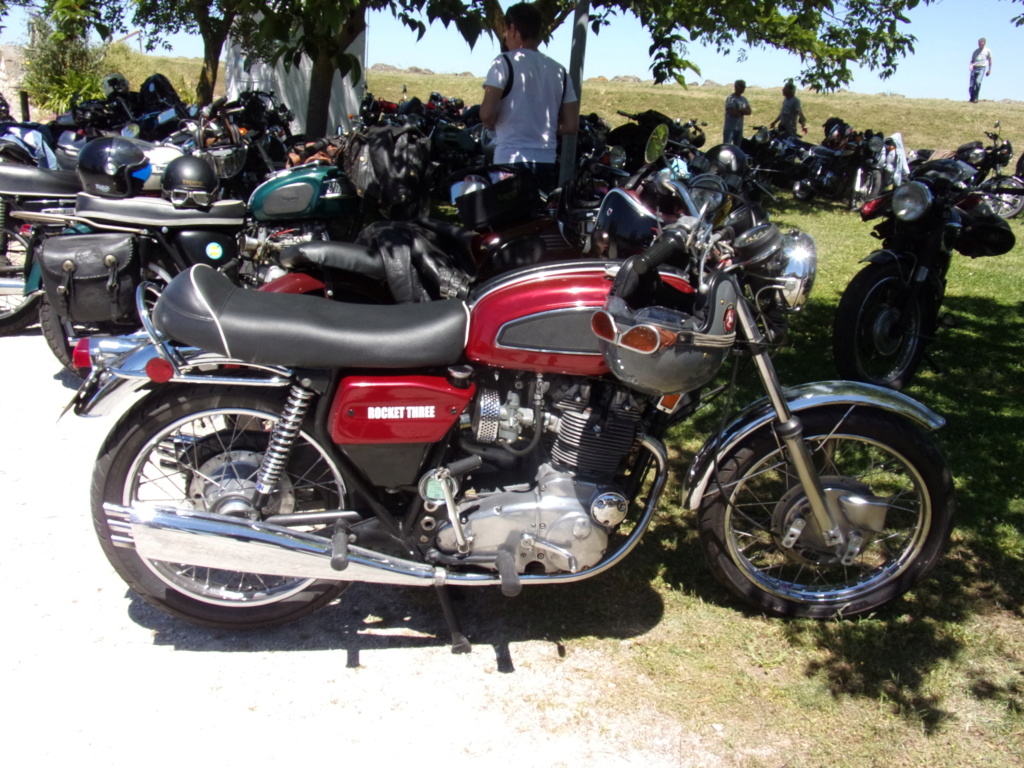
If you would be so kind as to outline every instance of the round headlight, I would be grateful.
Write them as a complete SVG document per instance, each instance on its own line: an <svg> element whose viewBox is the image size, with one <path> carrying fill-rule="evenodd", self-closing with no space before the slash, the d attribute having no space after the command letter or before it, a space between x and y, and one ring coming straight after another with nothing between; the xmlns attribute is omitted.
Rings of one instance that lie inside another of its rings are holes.
<svg viewBox="0 0 1024 768"><path fill-rule="evenodd" d="M809 234L793 230L783 235L779 274L780 292L787 308L792 311L797 311L803 307L812 289L816 275L817 255L815 242Z"/></svg>
<svg viewBox="0 0 1024 768"><path fill-rule="evenodd" d="M880 135L876 134L868 140L868 149L873 153L877 153L881 151L884 145L884 138Z"/></svg>
<svg viewBox="0 0 1024 768"><path fill-rule="evenodd" d="M753 138L756 143L760 144L764 144L768 142L770 137L769 130L765 127L761 126L756 132Z"/></svg>
<svg viewBox="0 0 1024 768"><path fill-rule="evenodd" d="M627 154L622 146L614 145L609 147L606 154L608 159L608 164L611 168L620 169L625 167L627 159Z"/></svg>
<svg viewBox="0 0 1024 768"><path fill-rule="evenodd" d="M727 198L727 189L724 181L719 177L713 174L701 174L691 178L689 185L690 195L698 211L706 208L706 212L717 212L724 204Z"/></svg>
<svg viewBox="0 0 1024 768"><path fill-rule="evenodd" d="M915 221L919 219L929 210L932 200L932 195L928 187L921 182L913 181L901 185L893 192L891 204L894 215L904 221Z"/></svg>

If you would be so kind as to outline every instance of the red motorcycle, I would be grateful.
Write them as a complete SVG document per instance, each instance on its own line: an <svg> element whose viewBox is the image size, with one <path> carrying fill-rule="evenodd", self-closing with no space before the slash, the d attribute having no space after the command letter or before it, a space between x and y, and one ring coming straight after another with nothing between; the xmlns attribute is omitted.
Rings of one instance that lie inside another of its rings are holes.
<svg viewBox="0 0 1024 768"><path fill-rule="evenodd" d="M525 587L575 582L603 572L625 560L651 522L669 477L664 441L671 427L694 413L726 359L752 362L766 394L707 441L690 466L682 499L697 516L701 544L713 574L743 601L772 615L821 618L870 612L915 585L934 567L948 539L954 506L951 475L928 431L944 420L903 394L853 382L818 382L782 389L769 356L788 314L801 308L814 281L817 254L811 237L763 223L740 234L713 224L724 200L703 196L699 216L685 216L666 228L650 248L623 261L577 261L517 269L474 287L467 299L392 305L354 305L303 296L240 290L212 269L196 267L170 281L142 335L111 340L91 351L92 372L72 403L77 414L102 414L124 395L145 393L119 420L99 451L92 487L92 512L102 550L125 581L149 603L190 622L226 628L265 627L297 619L335 600L351 581L436 588L457 651L468 651L445 586L497 586L509 597Z"/></svg>

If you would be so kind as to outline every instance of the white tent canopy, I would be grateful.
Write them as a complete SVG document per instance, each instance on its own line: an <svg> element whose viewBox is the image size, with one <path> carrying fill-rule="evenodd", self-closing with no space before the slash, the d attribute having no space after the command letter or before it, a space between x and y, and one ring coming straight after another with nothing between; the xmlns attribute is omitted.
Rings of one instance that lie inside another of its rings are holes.
<svg viewBox="0 0 1024 768"><path fill-rule="evenodd" d="M226 76L226 94L229 99L236 99L239 93L248 90L270 91L295 114L291 127L292 133L305 133L305 120L308 103L309 82L312 62L304 56L299 66L287 70L282 62L275 67L260 63L246 69L243 53L237 43L231 40L224 56ZM332 128L345 130L350 127L349 114L358 114L360 104L366 89L365 77L361 77L359 83L354 83L348 75L344 78L335 73L329 109L329 124ZM359 59L361 68L365 68L366 52L366 33L365 30L348 50Z"/></svg>

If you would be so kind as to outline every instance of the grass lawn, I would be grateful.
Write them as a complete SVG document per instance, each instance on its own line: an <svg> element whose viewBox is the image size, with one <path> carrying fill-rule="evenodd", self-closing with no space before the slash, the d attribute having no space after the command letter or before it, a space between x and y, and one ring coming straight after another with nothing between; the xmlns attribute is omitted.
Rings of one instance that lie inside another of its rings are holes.
<svg viewBox="0 0 1024 768"><path fill-rule="evenodd" d="M945 308L957 317L958 327L943 330L908 393L942 414L949 423L938 435L955 476L958 510L951 551L924 585L876 613L859 619L823 622L771 620L745 611L712 581L699 549L693 519L679 509L679 482L669 485L657 521L630 563L588 583L551 590L526 590L514 610L570 649L574 646L598 646L614 662L597 673L616 683L615 695L602 705L623 711L654 706L670 720L719 739L721 765L764 766L1020 766L1024 760L1024 416L1024 220L1014 220L1018 244L1008 255L974 260L957 255L950 273ZM781 226L800 228L815 237L820 257L817 283L806 311L793 319L791 345L776 357L784 383L836 378L830 344L832 319L840 294L877 242L860 216L828 202L799 203L784 192L770 213ZM889 95L800 93L813 132L834 114L856 127L902 133L907 147L951 147L978 139L1000 119L1000 132L1024 150L1024 104L910 99ZM587 80L580 105L618 125L617 110L632 112L653 108L677 118L706 120L710 146L720 134L723 103L730 89ZM410 94L424 99L434 90L475 103L482 83L471 77L369 71L368 84L373 94L397 100L405 83ZM681 479L688 459L706 437L713 419L699 417L670 436L675 480ZM755 115L747 120L747 129L774 119L782 95L776 90L747 89ZM472 601L483 612L510 610L480 597Z"/></svg>

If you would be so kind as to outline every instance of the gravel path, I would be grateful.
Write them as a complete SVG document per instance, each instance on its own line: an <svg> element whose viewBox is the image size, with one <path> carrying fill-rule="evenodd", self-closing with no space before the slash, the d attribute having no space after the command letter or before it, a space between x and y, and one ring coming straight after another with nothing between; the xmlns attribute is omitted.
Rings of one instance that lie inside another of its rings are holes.
<svg viewBox="0 0 1024 768"><path fill-rule="evenodd" d="M23 584L8 591L3 650L3 681L8 703L3 725L14 751L37 766L85 758L97 765L171 765L194 759L198 765L259 766L311 758L343 764L355 757L372 757L383 766L407 759L463 765L506 760L525 766L675 766L719 765L720 744L702 745L700 737L666 720L656 712L636 712L615 704L615 686L624 671L585 643L556 643L529 632L529 598L506 601L486 624L462 614L474 653L452 656L439 608L429 591L355 584L338 603L302 622L272 631L237 633L199 629L167 617L134 597L106 562L94 538L87 506L92 459L114 419L57 418L78 380L61 372L36 328L22 335L0 338L0 377L7 395L6 438L0 448L0 484L7 523L3 570ZM504 599L497 590L477 591L461 607Z"/></svg>

